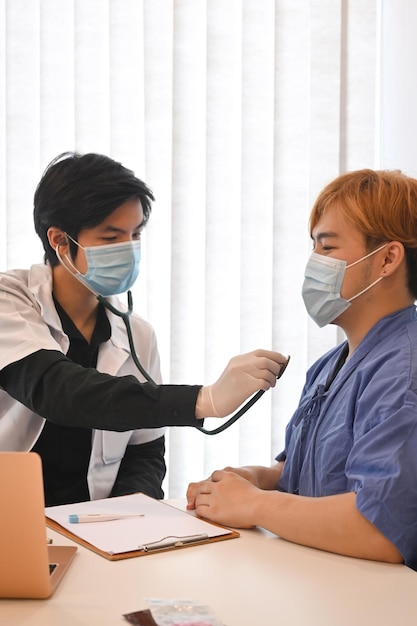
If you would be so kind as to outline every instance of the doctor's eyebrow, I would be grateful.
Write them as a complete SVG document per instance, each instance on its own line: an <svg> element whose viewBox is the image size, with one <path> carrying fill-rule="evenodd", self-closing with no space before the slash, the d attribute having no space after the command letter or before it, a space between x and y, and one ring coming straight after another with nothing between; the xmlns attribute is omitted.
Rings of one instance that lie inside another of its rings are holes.
<svg viewBox="0 0 417 626"><path fill-rule="evenodd" d="M125 229L119 228L111 225L107 225L106 227L102 229L102 233L123 234L127 232ZM135 226L133 230L135 231L139 231L143 229L144 227L144 222L142 221L139 225Z"/></svg>

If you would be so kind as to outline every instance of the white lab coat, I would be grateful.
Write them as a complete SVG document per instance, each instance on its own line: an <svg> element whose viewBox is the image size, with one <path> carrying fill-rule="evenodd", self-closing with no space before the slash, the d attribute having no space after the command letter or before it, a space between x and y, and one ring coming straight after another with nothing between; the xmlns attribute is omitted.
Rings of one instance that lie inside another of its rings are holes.
<svg viewBox="0 0 417 626"><path fill-rule="evenodd" d="M13 270L0 274L0 369L41 349L58 350L66 354L69 347L69 339L64 333L52 297L52 271L48 265L34 265L28 270ZM120 432L93 430L92 439L92 449L87 477L91 500L108 497L117 475L120 464L128 444L141 444L157 439L163 435L165 428L157 428ZM12 398L0 386L0 450L29 451L41 433L45 420ZM99 347L97 370L116 376L133 375L144 382L131 357L123 319L108 312L111 329L111 338ZM159 357L154 330L148 322L133 313L131 319L132 332L137 353L143 365L157 383L161 382ZM125 306L114 296L110 301L119 309Z"/></svg>

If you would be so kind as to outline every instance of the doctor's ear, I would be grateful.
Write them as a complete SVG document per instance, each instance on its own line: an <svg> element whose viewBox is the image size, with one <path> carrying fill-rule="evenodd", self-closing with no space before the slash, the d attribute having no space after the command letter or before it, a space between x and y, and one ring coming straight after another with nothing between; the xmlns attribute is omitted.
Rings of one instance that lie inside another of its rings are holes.
<svg viewBox="0 0 417 626"><path fill-rule="evenodd" d="M56 227L50 227L47 232L47 236L50 245L55 251L58 246L68 245L68 239L64 231Z"/></svg>

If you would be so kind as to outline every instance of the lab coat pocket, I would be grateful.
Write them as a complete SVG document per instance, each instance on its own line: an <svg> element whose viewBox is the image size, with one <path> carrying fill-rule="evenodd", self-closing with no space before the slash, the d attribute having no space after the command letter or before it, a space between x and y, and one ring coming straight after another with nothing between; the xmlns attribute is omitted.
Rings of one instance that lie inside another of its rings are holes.
<svg viewBox="0 0 417 626"><path fill-rule="evenodd" d="M104 466L122 461L125 451L132 433L133 431L121 432L98 431L95 436L99 435L101 442L101 455Z"/></svg>

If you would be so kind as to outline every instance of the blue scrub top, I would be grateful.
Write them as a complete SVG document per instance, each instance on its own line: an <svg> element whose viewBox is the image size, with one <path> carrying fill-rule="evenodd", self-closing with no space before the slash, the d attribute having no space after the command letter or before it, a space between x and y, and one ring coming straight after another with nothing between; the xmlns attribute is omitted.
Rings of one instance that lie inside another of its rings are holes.
<svg viewBox="0 0 417 626"><path fill-rule="evenodd" d="M279 484L279 491L317 497L355 491L358 510L394 544L403 556L406 564L417 570L417 311L413 305L381 319L365 337L349 359L341 368L327 389L342 352L347 346L346 341L319 359L309 370L299 405L286 430L285 450L275 458L279 461L286 460Z"/></svg>

